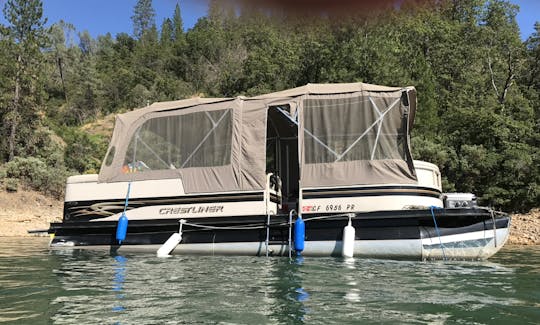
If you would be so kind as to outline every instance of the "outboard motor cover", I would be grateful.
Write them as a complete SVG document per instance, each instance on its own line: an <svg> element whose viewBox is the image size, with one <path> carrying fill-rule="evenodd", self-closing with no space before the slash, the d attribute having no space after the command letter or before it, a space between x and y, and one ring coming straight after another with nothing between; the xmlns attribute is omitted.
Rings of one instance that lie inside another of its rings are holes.
<svg viewBox="0 0 540 325"><path fill-rule="evenodd" d="M444 193L444 208L470 208L477 207L477 199L475 195L471 193Z"/></svg>

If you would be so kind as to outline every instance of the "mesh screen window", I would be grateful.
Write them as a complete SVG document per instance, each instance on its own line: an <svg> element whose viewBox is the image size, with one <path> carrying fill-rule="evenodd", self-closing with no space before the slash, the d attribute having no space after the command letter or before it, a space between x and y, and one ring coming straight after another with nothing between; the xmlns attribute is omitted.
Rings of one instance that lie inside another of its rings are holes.
<svg viewBox="0 0 540 325"><path fill-rule="evenodd" d="M194 167L207 167L222 166L230 164L231 156L232 128L232 109L190 113L189 114L152 118L139 127L132 138L126 154L123 168L125 172L143 172L147 170L180 169Z"/></svg>
<svg viewBox="0 0 540 325"><path fill-rule="evenodd" d="M321 98L305 99L304 104L304 134L305 164L330 163L344 161L392 159L404 159L404 136L402 118L399 109L399 99L391 98L380 98L358 97L344 98Z"/></svg>

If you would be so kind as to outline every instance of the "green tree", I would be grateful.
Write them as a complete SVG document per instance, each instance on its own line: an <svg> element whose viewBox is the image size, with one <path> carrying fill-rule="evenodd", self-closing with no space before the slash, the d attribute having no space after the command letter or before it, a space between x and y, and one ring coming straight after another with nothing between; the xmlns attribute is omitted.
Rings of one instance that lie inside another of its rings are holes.
<svg viewBox="0 0 540 325"><path fill-rule="evenodd" d="M173 40L173 34L174 30L173 29L173 25L172 21L168 18L165 18L161 26L161 32L160 41L161 45L165 47L169 47L171 44Z"/></svg>
<svg viewBox="0 0 540 325"><path fill-rule="evenodd" d="M535 31L533 33L527 40L525 43L526 47L527 61L527 65L528 69L526 69L525 78L523 82L529 89L533 89L536 93L540 93L540 22L536 22L534 26Z"/></svg>
<svg viewBox="0 0 540 325"><path fill-rule="evenodd" d="M102 96L100 101L103 102L102 113L106 114L128 109L132 107L130 98L132 90L136 83L135 67L133 63L134 57L134 50L138 42L126 33L119 33L114 40L110 34L98 37L97 43L96 62L96 67L97 73L100 83L100 87Z"/></svg>
<svg viewBox="0 0 540 325"><path fill-rule="evenodd" d="M96 41L95 41L87 30L84 31L78 34L79 38L79 47L83 54L84 55L91 56L95 55L97 46Z"/></svg>
<svg viewBox="0 0 540 325"><path fill-rule="evenodd" d="M183 21L181 14L180 4L179 6L178 2L175 7L174 13L172 21L173 27L172 31L173 33L173 37L176 41L183 37L184 32Z"/></svg>
<svg viewBox="0 0 540 325"><path fill-rule="evenodd" d="M6 88L10 90L9 100L5 104L5 125L7 129L2 130L8 141L8 160L12 160L16 155L25 151L26 144L33 140L32 133L40 122L39 110L42 103L42 76L41 69L43 62L43 56L40 50L46 45L45 24L46 20L43 16L42 2L38 0L7 0L3 12L10 26L2 29L2 36L6 41L9 63L14 66L10 70L9 81Z"/></svg>
<svg viewBox="0 0 540 325"><path fill-rule="evenodd" d="M519 28L516 21L518 7L506 1L498 0L495 1L490 1L486 9L485 21L486 43L486 52L487 56L486 61L487 68L490 78L490 82L495 96L503 111L509 90L514 85L519 68L522 48L519 36Z"/></svg>
<svg viewBox="0 0 540 325"><path fill-rule="evenodd" d="M299 47L294 35L288 35L287 29L278 27L281 22L281 17L277 17L270 19L262 14L257 13L253 13L251 17L245 17L245 31L243 37L246 50L245 58L239 58L243 75L242 82L245 93L249 95L254 95L289 88L294 86L296 77L300 66ZM233 53L240 53L236 49Z"/></svg>
<svg viewBox="0 0 540 325"><path fill-rule="evenodd" d="M173 26L172 35L174 41L169 53L170 56L166 62L166 69L173 74L173 78L180 82L186 79L186 75L188 63L188 56L187 52L188 48L186 40L186 35L183 29L183 21L181 15L180 5L177 3L175 7L172 23Z"/></svg>
<svg viewBox="0 0 540 325"><path fill-rule="evenodd" d="M132 17L133 26L134 30L134 35L137 39L141 39L145 33L155 27L155 11L152 5L152 0L138 0L134 8L134 13Z"/></svg>
<svg viewBox="0 0 540 325"><path fill-rule="evenodd" d="M50 50L50 60L54 62L53 66L55 66L53 79L58 79L61 86L61 90L63 94L63 97L66 102L68 101L68 96L66 88L66 73L65 75L66 65L70 64L68 59L67 34L72 33L75 29L74 25L61 21L52 25L49 32Z"/></svg>

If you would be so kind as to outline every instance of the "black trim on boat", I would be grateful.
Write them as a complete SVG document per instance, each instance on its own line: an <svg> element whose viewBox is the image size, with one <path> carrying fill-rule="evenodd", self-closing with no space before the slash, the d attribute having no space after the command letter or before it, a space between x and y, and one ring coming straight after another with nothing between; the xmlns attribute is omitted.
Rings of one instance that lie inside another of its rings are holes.
<svg viewBox="0 0 540 325"><path fill-rule="evenodd" d="M260 201L264 200L264 192L253 192L251 193L227 193L207 195L190 195L170 197L129 198L129 209L137 208L142 206L161 205L196 204L217 203L247 202ZM75 221L93 220L113 215L122 212L124 208L125 198L106 200L108 199L85 201L70 201L64 203L64 221L70 222ZM282 198L274 193L270 193L270 201L274 203L280 203Z"/></svg>
<svg viewBox="0 0 540 325"><path fill-rule="evenodd" d="M351 224L356 228L356 240L394 240L432 238L437 236L430 210L404 210L399 211L379 211L371 213L357 213ZM261 242L266 239L266 216L238 216L223 218L186 218L188 224L183 225L183 235L182 244L205 243ZM73 241L75 246L108 245L116 245L115 234L117 223L113 221L89 221L85 222L53 223L48 232L56 234L53 243ZM493 229L493 220L489 211L484 209L440 209L435 213L440 236L452 235ZM123 245L136 245L163 244L173 233L178 231L178 219L158 219L156 220L134 220L129 222L128 233ZM348 221L348 216L340 215L330 215L306 216L306 241L341 241L343 229ZM270 218L270 242L287 244L289 228L288 215L277 215ZM506 216L496 216L495 229L508 228L510 217ZM217 229L203 228L205 226L219 227ZM190 226L189 223L200 225L198 227Z"/></svg>
<svg viewBox="0 0 540 325"><path fill-rule="evenodd" d="M439 190L427 187L413 186L405 186L402 185L398 186L381 186L359 187L340 188L320 189L307 189L302 191L302 195L303 199L317 199L324 198L347 197L381 196L393 196L397 195L418 196L425 196L437 198L440 198L442 194Z"/></svg>

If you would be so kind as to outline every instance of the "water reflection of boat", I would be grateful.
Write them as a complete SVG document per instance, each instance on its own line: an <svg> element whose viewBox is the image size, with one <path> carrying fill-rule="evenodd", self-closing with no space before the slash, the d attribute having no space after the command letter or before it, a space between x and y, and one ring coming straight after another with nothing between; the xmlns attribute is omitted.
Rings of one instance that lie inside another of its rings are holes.
<svg viewBox="0 0 540 325"><path fill-rule="evenodd" d="M125 309L122 304L122 299L124 299L125 295L123 292L126 273L127 258L121 255L114 256L115 261L116 261L113 285L113 291L116 292L117 303L112 309L113 311L118 312L124 311Z"/></svg>
<svg viewBox="0 0 540 325"><path fill-rule="evenodd" d="M416 110L416 90L412 87L397 88L355 83L351 84L314 84L251 98L196 98L170 102L155 103L145 108L118 115L113 136L99 175L85 175L70 177L67 182L63 222L51 224L49 232L55 235L50 247L114 248L119 250L156 251L179 227L179 220L184 220L180 245L172 245L173 253L216 254L257 254L286 255L292 249L290 211L299 211L306 224L304 255L328 256L341 254L343 229L350 216L356 232L353 245L355 255L394 258L487 258L498 251L507 239L510 219L507 215L478 207L472 194L443 194L439 169L434 164L412 160L409 138ZM119 245L115 237L118 221L124 210L129 222L126 238ZM132 188L125 205L127 184Z"/></svg>

